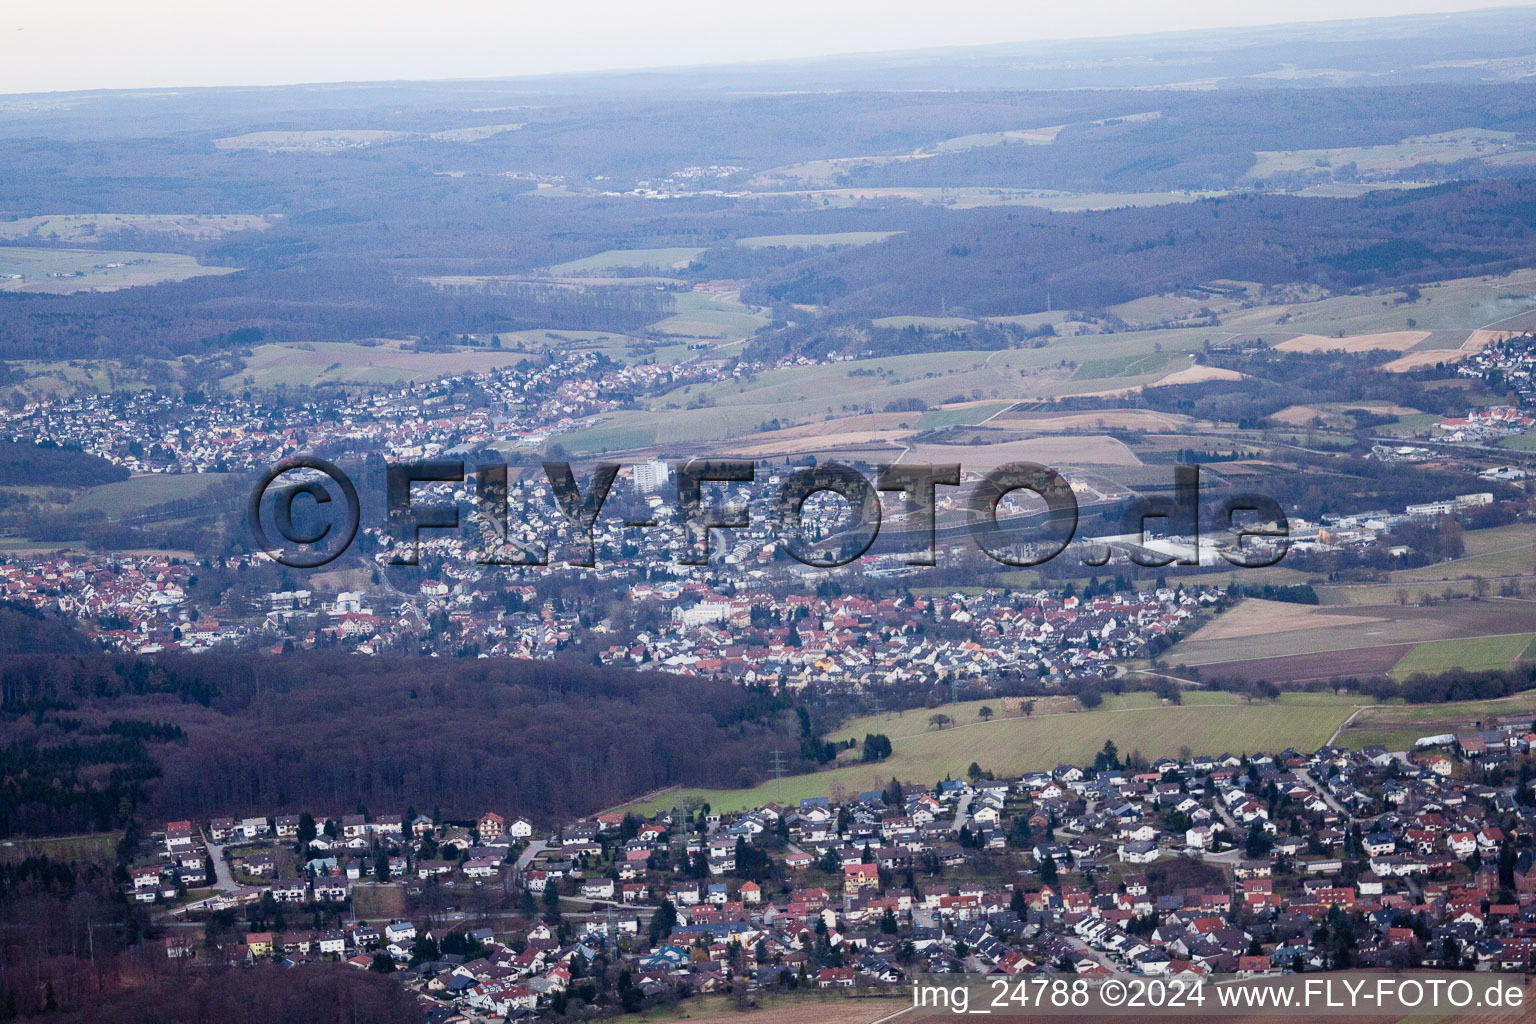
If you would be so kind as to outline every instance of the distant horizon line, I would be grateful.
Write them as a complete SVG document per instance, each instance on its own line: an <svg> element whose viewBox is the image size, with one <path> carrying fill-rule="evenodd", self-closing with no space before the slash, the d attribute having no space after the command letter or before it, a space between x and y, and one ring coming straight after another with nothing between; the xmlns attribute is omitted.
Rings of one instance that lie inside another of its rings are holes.
<svg viewBox="0 0 1536 1024"><path fill-rule="evenodd" d="M1072 35L978 43L947 43L938 45L837 51L807 55L768 56L688 63L643 64L507 75L483 74L430 76L318 78L266 83L254 82L215 84L167 84L51 89L0 93L3 99L121 94L342 88L481 83L542 83L653 75L674 75L774 67L788 72L796 65L834 64L971 51L1003 50L1012 47L1059 47L1077 44L1208 36L1226 33L1263 33L1315 27L1470 18L1492 14L1536 13L1536 0L1468 9L1237 24L1114 34ZM1055 88L1033 87L1026 91L1073 91L1091 87L1064 86ZM862 91L857 89L827 88L804 90L812 92ZM911 91L934 92L936 87L918 87Z"/></svg>

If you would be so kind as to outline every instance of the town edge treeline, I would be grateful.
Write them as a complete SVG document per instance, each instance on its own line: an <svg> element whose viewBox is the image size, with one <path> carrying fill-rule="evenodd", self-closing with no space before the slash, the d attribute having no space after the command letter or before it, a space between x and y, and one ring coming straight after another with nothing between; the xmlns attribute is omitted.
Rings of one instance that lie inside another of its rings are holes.
<svg viewBox="0 0 1536 1024"><path fill-rule="evenodd" d="M791 771L814 766L798 761L805 727L789 699L758 689L656 673L636 674L564 659L549 663L483 659L366 658L322 652L259 658L224 656L127 657L58 651L0 655L0 835L57 833L115 828L132 816L148 820L296 807L332 808L335 812L436 807L445 815L472 817L489 806L541 820L577 816L670 785L733 786L755 783L775 748L788 752Z"/></svg>

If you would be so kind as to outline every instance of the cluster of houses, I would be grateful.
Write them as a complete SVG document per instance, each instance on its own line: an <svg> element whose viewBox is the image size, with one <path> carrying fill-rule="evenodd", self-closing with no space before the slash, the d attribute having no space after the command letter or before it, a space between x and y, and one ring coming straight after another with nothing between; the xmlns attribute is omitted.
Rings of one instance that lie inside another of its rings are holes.
<svg viewBox="0 0 1536 1024"><path fill-rule="evenodd" d="M1471 512L1495 504L1493 492L1473 492L1427 501L1406 504L1401 512L1382 509L1324 515L1317 523L1296 518L1290 521L1290 545L1298 552L1381 549L1390 542L1386 535L1403 524ZM1387 554L1397 557L1407 554L1410 549L1405 546L1396 545L1385 548Z"/></svg>
<svg viewBox="0 0 1536 1024"><path fill-rule="evenodd" d="M1000 779L981 771L932 786L892 783L883 789L723 813L698 804L646 817L614 812L565 823L549 833L493 812L453 825L418 816L229 818L168 824L161 880L189 865L203 828L238 877L272 872L270 853L303 860L300 878L253 881L177 910L190 914L253 901L322 906L356 886L498 885L511 912L483 918L372 921L296 933L255 931L214 951L182 938L169 940L167 955L302 963L330 958L377 970L381 956L420 998L429 1019L525 1015L580 999L604 1005L603 968L619 965L643 1002L691 993L779 987L847 988L894 985L917 973L1203 976L1267 974L1341 967L1528 970L1536 947L1536 801L1531 768L1532 721L1525 717L1489 720L1479 732L1427 738L1413 751L1322 749L1122 763L1110 744L1092 766L1067 765Z"/></svg>
<svg viewBox="0 0 1536 1024"><path fill-rule="evenodd" d="M509 819L489 811L475 823L465 826L437 825L427 816L349 814L332 817L299 814L211 819L201 828L188 821L172 821L165 826L163 848L152 851L129 869L132 894L139 902L186 901L187 891L219 882L216 892L186 905L195 910L216 910L249 905L269 898L276 904L343 904L349 899L353 883L435 879L447 876L476 880L498 877L510 853L533 837L533 825L525 816ZM302 849L302 856L289 856L289 848Z"/></svg>
<svg viewBox="0 0 1536 1024"><path fill-rule="evenodd" d="M142 653L230 646L277 650L323 646L371 654L405 650L547 660L570 646L584 647L603 664L793 687L878 685L979 679L1000 671L1053 679L1102 673L1118 661L1156 656L1228 599L1221 588L1195 585L1138 590L1091 584L1086 592L993 590L928 597L890 588L889 596L831 593L808 586L807 568L780 560L764 514L747 529L715 532L733 572L718 574L671 561L671 530L627 531L617 517L603 517L593 535L600 559L594 568L486 566L474 542L460 535L423 535L421 546L430 574L386 589L319 595L305 590L273 592L255 603L217 593L188 595L193 567L163 555L59 552L0 556L0 592L6 597L63 612L108 647ZM1299 552L1371 548L1403 522L1463 513L1493 504L1492 492L1479 492L1387 510L1331 515L1321 522L1291 521L1289 543ZM546 580L580 588L622 589L635 613L621 623L584 614L578 605L549 599L538 585ZM670 508L654 491L667 466L635 466L636 489L653 515L665 520ZM265 568L265 554L225 558L226 569ZM380 564L390 558L390 538L380 533L373 541ZM890 571L872 563L865 578ZM546 483L532 489L550 500Z"/></svg>
<svg viewBox="0 0 1536 1024"><path fill-rule="evenodd" d="M157 642L185 643L192 647L232 641L236 636L226 614L191 614L186 593L193 569L185 563L165 555L139 555L52 553L0 559L0 597L55 610L81 623L87 631L106 646L137 651Z"/></svg>
<svg viewBox="0 0 1536 1024"><path fill-rule="evenodd" d="M1173 642L1195 616L1224 600L1219 588L1127 590L1091 597L1052 591L1007 594L998 591L930 597L888 597L749 594L723 595L702 584L638 584L629 591L636 604L659 602L670 612L655 626L597 652L603 663L736 679L746 682L779 681L792 687L826 683L874 686L913 681L984 679L1006 669L1043 677L1100 671L1115 661L1154 653Z"/></svg>
<svg viewBox="0 0 1536 1024"><path fill-rule="evenodd" d="M405 649L547 660L571 645L587 647L604 664L797 687L955 681L1008 670L1044 678L1100 673L1117 661L1157 655L1227 599L1224 591L1212 586L1142 589L1091 588L1091 592L987 590L930 597L895 591L890 596L826 595L808 588L776 559L771 537L738 530L735 573L720 578L668 563L665 550L580 571L576 586L622 587L637 613L626 630L608 619L584 619L578 608L543 598L536 582L559 570L546 567L512 573L482 564L460 537L427 539L422 547L442 559L414 594L349 592L321 596L304 590L269 593L258 602L189 594L194 567L165 555L55 552L0 556L0 596L67 614L107 647L141 653L232 646L277 650L324 646L371 654ZM1300 552L1370 547L1402 521L1460 513L1493 503L1492 493L1482 492L1411 505L1399 513L1383 511L1328 516L1323 523L1291 522L1291 544ZM227 558L228 569L262 565L264 554Z"/></svg>
<svg viewBox="0 0 1536 1024"><path fill-rule="evenodd" d="M972 680L1007 669L1034 677L1064 677L1101 672L1127 658L1155 656L1227 597L1218 587L1095 589L1093 593L987 591L934 596L815 595L797 587L770 587L754 573L714 583L677 579L635 580L633 566L589 570L608 585L627 585L638 625L624 632L607 620L584 623L577 610L542 600L536 587L515 577L497 577L472 561L448 561L407 598L346 591L326 598L303 589L268 593L259 604L212 603L200 608L187 592L194 567L159 555L50 553L0 558L0 589L5 597L64 612L106 646L141 653L232 646L273 649L327 645L372 654L425 643L446 653L472 647L487 656L545 659L572 645L587 646L601 663L752 683L773 682L794 688ZM437 614L448 630L431 628Z"/></svg>
<svg viewBox="0 0 1536 1024"><path fill-rule="evenodd" d="M589 426L640 397L688 384L725 381L773 368L765 364L698 358L675 364L619 364L594 351L561 349L547 361L525 360L484 372L453 375L341 399L279 404L254 392L227 392L216 401L190 404L172 390L147 389L127 394L90 393L25 402L18 408L0 408L0 438L79 449L139 473L197 473L266 469L290 454L376 451L390 459L430 458L451 451L466 451L496 441L527 447L541 445L554 435ZM484 398L473 405L457 397L467 392Z"/></svg>
<svg viewBox="0 0 1536 1024"><path fill-rule="evenodd" d="M752 194L747 191L727 191L717 186L725 180L741 173L745 169L737 165L712 165L688 166L672 172L663 178L638 180L633 187L625 191L607 190L600 192L603 196L644 198L654 200L699 197L743 197ZM733 282L719 282L695 286L701 290L714 290L732 291L737 290Z"/></svg>
<svg viewBox="0 0 1536 1024"><path fill-rule="evenodd" d="M1496 443L1503 438L1524 434L1536 425L1536 416L1518 406L1500 405L1470 409L1463 417L1452 417L1438 421L1434 426L1442 432L1435 440L1459 443L1482 444Z"/></svg>
<svg viewBox="0 0 1536 1024"><path fill-rule="evenodd" d="M167 822L163 835L163 848L128 869L128 885L132 897L139 902L153 903L159 900L177 900L189 889L205 887L212 877L213 866L201 837L190 820Z"/></svg>
<svg viewBox="0 0 1536 1024"><path fill-rule="evenodd" d="M1494 335L1492 341L1477 352L1470 355L1456 367L1460 376L1482 378L1496 390L1503 390L1514 393L1522 406L1536 404L1536 383L1533 379L1533 373L1536 369L1536 332L1506 333Z"/></svg>

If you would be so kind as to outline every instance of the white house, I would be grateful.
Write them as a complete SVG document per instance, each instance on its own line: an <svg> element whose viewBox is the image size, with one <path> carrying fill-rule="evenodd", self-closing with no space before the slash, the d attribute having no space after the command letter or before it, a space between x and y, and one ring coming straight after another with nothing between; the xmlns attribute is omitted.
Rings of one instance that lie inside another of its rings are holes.
<svg viewBox="0 0 1536 1024"><path fill-rule="evenodd" d="M1138 864L1146 864L1156 861L1160 853L1156 841L1133 841L1121 845L1118 849L1118 857L1123 862Z"/></svg>
<svg viewBox="0 0 1536 1024"><path fill-rule="evenodd" d="M481 857L468 860L461 867L466 877L475 878L486 878L495 876L499 869L499 863L497 859L492 857Z"/></svg>

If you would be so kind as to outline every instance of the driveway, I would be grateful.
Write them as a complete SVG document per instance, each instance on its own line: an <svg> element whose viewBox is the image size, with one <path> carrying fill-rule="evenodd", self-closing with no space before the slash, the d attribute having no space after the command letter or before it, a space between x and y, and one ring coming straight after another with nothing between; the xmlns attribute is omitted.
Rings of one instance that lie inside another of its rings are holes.
<svg viewBox="0 0 1536 1024"><path fill-rule="evenodd" d="M515 862L515 870L520 873L526 870L535 858L549 847L545 841L533 840Z"/></svg>
<svg viewBox="0 0 1536 1024"><path fill-rule="evenodd" d="M224 891L232 891L241 887L234 879L224 856L224 846L214 844L206 839L205 835L200 831L200 836L203 840L215 874L215 883L213 888Z"/></svg>
<svg viewBox="0 0 1536 1024"><path fill-rule="evenodd" d="M954 829L956 833L967 824L969 807L974 794L968 794L961 799L958 803L954 820Z"/></svg>

